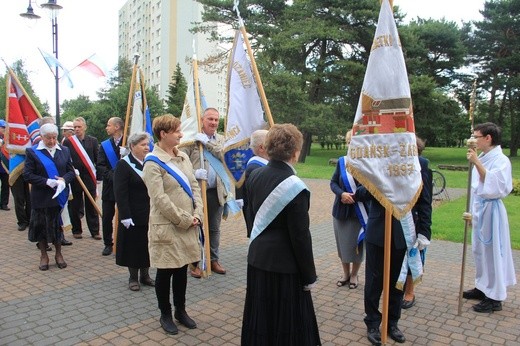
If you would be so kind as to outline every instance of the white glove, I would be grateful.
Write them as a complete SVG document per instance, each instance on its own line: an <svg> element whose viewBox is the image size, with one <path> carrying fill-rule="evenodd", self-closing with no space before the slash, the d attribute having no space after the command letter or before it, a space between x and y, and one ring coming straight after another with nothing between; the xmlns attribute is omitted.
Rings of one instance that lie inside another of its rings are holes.
<svg viewBox="0 0 520 346"><path fill-rule="evenodd" d="M66 187L66 184L64 180L62 179L58 179L57 182L57 186L56 191L52 198L53 199L57 197Z"/></svg>
<svg viewBox="0 0 520 346"><path fill-rule="evenodd" d="M76 176L80 176L80 173L78 169L74 169L75 174Z"/></svg>
<svg viewBox="0 0 520 346"><path fill-rule="evenodd" d="M203 169L199 169L195 170L195 178L199 180L207 180L208 178L207 170Z"/></svg>
<svg viewBox="0 0 520 346"><path fill-rule="evenodd" d="M195 136L195 140L200 142L204 145L206 145L209 140L208 136L206 134L202 133L197 133Z"/></svg>
<svg viewBox="0 0 520 346"><path fill-rule="evenodd" d="M55 179L49 179L51 178L47 179L46 184L48 186L51 188L55 188L58 184L58 181Z"/></svg>
<svg viewBox="0 0 520 346"><path fill-rule="evenodd" d="M119 152L121 157L127 156L130 152L131 151L127 148L122 146L119 147Z"/></svg>
<svg viewBox="0 0 520 346"><path fill-rule="evenodd" d="M417 247L419 250L423 250L426 249L427 246L430 245L430 241L424 236L425 235L419 234L417 238L416 244L417 242Z"/></svg>
<svg viewBox="0 0 520 346"><path fill-rule="evenodd" d="M121 220L121 222L124 226L125 228L129 229L131 225L132 226L136 226L135 225L133 222L132 218L127 219Z"/></svg>
<svg viewBox="0 0 520 346"><path fill-rule="evenodd" d="M303 291L309 291L313 289L316 285L318 281L316 278L316 281L313 283L306 285L303 286Z"/></svg>
<svg viewBox="0 0 520 346"><path fill-rule="evenodd" d="M236 199L235 201L238 206L238 207L242 209L244 205L244 203L243 199Z"/></svg>

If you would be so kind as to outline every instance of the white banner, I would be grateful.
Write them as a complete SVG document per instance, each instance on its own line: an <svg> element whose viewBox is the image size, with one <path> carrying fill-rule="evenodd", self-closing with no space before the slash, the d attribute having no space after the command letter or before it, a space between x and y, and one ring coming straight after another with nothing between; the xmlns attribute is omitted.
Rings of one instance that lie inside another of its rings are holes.
<svg viewBox="0 0 520 346"><path fill-rule="evenodd" d="M352 139L349 146L347 161L347 166L350 173L369 190L380 203L387 208L391 208L394 216L399 220L415 204L422 184L416 143L412 104L406 67L392 10L388 0L384 0L382 4L375 36L373 42L360 98L354 122Z"/></svg>

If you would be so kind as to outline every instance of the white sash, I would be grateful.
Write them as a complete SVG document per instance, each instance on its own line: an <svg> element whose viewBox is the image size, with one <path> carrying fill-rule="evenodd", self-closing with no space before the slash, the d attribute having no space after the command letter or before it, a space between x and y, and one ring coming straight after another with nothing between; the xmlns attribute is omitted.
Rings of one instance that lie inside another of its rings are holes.
<svg viewBox="0 0 520 346"><path fill-rule="evenodd" d="M89 172L90 175L94 182L95 184L96 182L96 169L88 154L86 152L83 146L75 134L74 136L69 137L69 139L72 143L75 150L80 157L81 160Z"/></svg>
<svg viewBox="0 0 520 346"><path fill-rule="evenodd" d="M128 164L136 173L137 174L138 174L142 179L144 174L142 170L139 170L135 164L136 163L131 162L129 158L129 155L127 155L123 157L122 160L125 160Z"/></svg>
<svg viewBox="0 0 520 346"><path fill-rule="evenodd" d="M308 189L304 182L295 175L291 175L280 183L268 196L264 201L256 214L250 238L249 244L267 228L267 227L292 200L302 191Z"/></svg>

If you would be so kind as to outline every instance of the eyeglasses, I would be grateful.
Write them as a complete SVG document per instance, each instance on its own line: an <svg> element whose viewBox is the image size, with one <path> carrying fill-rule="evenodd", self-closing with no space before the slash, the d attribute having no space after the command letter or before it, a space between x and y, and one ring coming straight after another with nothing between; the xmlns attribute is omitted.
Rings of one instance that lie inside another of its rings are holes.
<svg viewBox="0 0 520 346"><path fill-rule="evenodd" d="M487 136L485 136L479 135L481 136L472 136L475 138L483 138Z"/></svg>

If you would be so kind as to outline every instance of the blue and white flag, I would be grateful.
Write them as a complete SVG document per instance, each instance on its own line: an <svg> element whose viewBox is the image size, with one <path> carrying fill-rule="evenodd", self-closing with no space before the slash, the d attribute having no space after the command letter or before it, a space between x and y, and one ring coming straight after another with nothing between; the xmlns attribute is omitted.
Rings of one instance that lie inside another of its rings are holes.
<svg viewBox="0 0 520 346"><path fill-rule="evenodd" d="M59 79L64 78L66 78L68 82L70 88L74 87L73 83L70 77L70 71L63 66L58 60L57 58L39 48L38 48L47 65L48 65L51 71L56 78L56 68L60 68L62 70L62 74L61 76L57 76Z"/></svg>
<svg viewBox="0 0 520 346"><path fill-rule="evenodd" d="M133 101L132 114L129 134L140 132L147 132L150 136L150 150L154 149L153 148L153 135L152 128L150 111L148 105L146 101L144 80L142 71L139 69L137 70Z"/></svg>
<svg viewBox="0 0 520 346"><path fill-rule="evenodd" d="M252 151L249 147L250 137L253 132L260 129L268 128L268 125L264 119L264 113L256 82L253 73L252 68L244 47L244 42L241 31L237 30L234 41L234 45L231 53L228 71L228 109L225 128L225 135L226 139L224 153L224 157L226 168L234 180L234 184L239 187L243 184L244 173L248 160L254 155Z"/></svg>

